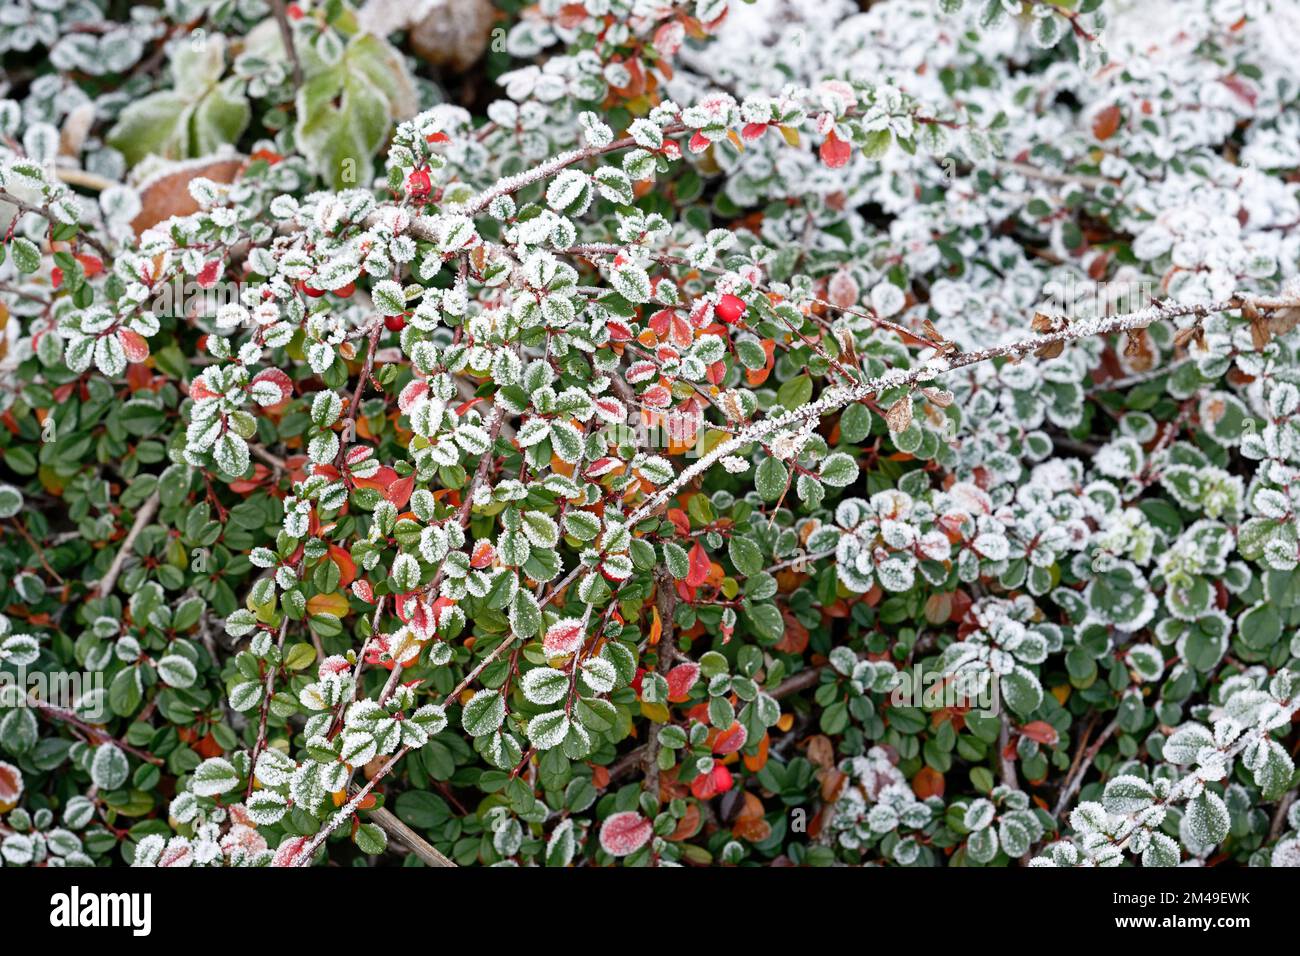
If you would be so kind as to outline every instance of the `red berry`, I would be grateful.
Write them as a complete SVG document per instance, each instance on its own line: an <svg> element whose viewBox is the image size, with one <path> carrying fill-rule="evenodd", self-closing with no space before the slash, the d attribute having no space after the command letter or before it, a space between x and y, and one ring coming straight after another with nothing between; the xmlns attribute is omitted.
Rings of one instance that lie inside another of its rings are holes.
<svg viewBox="0 0 1300 956"><path fill-rule="evenodd" d="M721 321L730 324L734 324L742 318L747 308L745 302L737 296L729 294L723 296L715 308L715 313Z"/></svg>
<svg viewBox="0 0 1300 956"><path fill-rule="evenodd" d="M353 295L355 291L355 282L351 282L339 289L335 290L336 295L343 298L347 298Z"/></svg>
<svg viewBox="0 0 1300 956"><path fill-rule="evenodd" d="M299 286L302 292L313 298L319 298L325 294L325 290L317 289L306 284L305 281L299 280Z"/></svg>
<svg viewBox="0 0 1300 956"><path fill-rule="evenodd" d="M404 315L391 315L385 317L384 324L389 331L395 332L399 332L403 330L406 324Z"/></svg>
<svg viewBox="0 0 1300 956"><path fill-rule="evenodd" d="M303 17L304 13L300 6L295 3L287 5L286 12L289 17L296 20Z"/></svg>

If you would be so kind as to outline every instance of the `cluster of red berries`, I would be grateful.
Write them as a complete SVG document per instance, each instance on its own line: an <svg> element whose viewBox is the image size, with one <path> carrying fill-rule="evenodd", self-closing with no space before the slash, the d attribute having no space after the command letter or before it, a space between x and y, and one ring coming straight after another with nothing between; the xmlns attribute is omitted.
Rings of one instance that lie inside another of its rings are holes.
<svg viewBox="0 0 1300 956"><path fill-rule="evenodd" d="M300 280L298 284L300 290L306 295L312 298L318 298L325 295L329 290L324 290L313 287ZM353 295L356 289L355 282L349 282L348 284L336 290L332 290L334 294L342 298L347 298Z"/></svg>

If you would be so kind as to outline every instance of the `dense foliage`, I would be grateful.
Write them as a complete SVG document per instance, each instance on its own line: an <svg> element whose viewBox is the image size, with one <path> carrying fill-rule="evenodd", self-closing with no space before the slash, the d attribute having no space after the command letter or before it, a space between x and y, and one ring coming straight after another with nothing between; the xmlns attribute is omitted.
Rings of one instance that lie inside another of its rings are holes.
<svg viewBox="0 0 1300 956"><path fill-rule="evenodd" d="M1300 86L1296 0L581 0L367 0L162 0L11 0L0 11L0 610L0 857L6 865L527 864L1300 865L1295 718L1300 710Z"/></svg>

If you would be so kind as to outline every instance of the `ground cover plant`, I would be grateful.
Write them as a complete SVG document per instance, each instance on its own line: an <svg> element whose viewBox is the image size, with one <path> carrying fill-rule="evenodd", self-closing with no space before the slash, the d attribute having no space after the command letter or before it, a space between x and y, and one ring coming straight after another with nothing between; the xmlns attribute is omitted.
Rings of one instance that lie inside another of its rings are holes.
<svg viewBox="0 0 1300 956"><path fill-rule="evenodd" d="M162 0L10 0L0 12L0 852L4 866L724 865L1047 866L1300 865L1295 719L1300 709L1300 85L1296 0L540 0Z"/></svg>

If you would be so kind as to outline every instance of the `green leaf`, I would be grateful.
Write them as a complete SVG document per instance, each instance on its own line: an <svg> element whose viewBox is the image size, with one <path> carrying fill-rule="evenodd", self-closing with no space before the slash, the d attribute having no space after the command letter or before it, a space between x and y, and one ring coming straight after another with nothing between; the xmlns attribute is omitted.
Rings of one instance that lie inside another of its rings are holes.
<svg viewBox="0 0 1300 956"><path fill-rule="evenodd" d="M755 474L755 487L762 498L766 501L772 502L778 500L786 489L789 477L789 473L783 462L773 457L767 457L759 465Z"/></svg>
<svg viewBox="0 0 1300 956"><path fill-rule="evenodd" d="M353 839L356 845L361 852L368 855L377 855L383 853L387 847L387 837L384 831L374 823L367 823L359 826Z"/></svg>
<svg viewBox="0 0 1300 956"><path fill-rule="evenodd" d="M763 556L758 546L748 538L733 534L728 543L728 553L731 560L740 574L747 576L755 574L763 569Z"/></svg>
<svg viewBox="0 0 1300 956"><path fill-rule="evenodd" d="M398 795L395 806L395 814L407 824L418 829L432 829L450 818L450 809L446 802L435 794L424 791L405 791Z"/></svg>
<svg viewBox="0 0 1300 956"><path fill-rule="evenodd" d="M807 404L811 400L813 389L812 377L806 374L797 376L783 383L778 391L777 398L778 403L787 409L794 410Z"/></svg>
<svg viewBox="0 0 1300 956"><path fill-rule="evenodd" d="M541 631L542 617L540 606L531 593L521 588L512 600L509 615L510 630L515 636L527 640L537 637Z"/></svg>
<svg viewBox="0 0 1300 956"><path fill-rule="evenodd" d="M153 154L169 158L181 158L183 120L189 107L189 100L179 92L159 91L129 104L122 112L108 136L108 143L123 154L129 165L134 166L147 155Z"/></svg>
<svg viewBox="0 0 1300 956"><path fill-rule="evenodd" d="M492 733L500 727L505 718L505 704L501 694L494 690L486 689L478 691L466 704L462 714L462 726L472 737L480 737Z"/></svg>
<svg viewBox="0 0 1300 956"><path fill-rule="evenodd" d="M851 455L841 452L835 452L823 459L820 466L818 476L821 480L832 487L841 488L850 485L857 479L858 473L857 461Z"/></svg>
<svg viewBox="0 0 1300 956"><path fill-rule="evenodd" d="M748 604L743 610L743 615L759 638L771 643L778 641L784 635L784 621L779 610L772 604Z"/></svg>
<svg viewBox="0 0 1300 956"><path fill-rule="evenodd" d="M872 415L869 409L861 403L854 403L846 407L840 417L840 437L843 442L854 444L861 442L870 434Z"/></svg>
<svg viewBox="0 0 1300 956"><path fill-rule="evenodd" d="M15 266L20 273L27 274L35 273L40 267L41 255L36 245L26 238L20 236L13 239L11 245L11 252Z"/></svg>
<svg viewBox="0 0 1300 956"><path fill-rule="evenodd" d="M222 758L213 758L205 761L197 768L191 778L189 787L190 791L198 796L205 797L217 796L234 788L239 782L239 775L230 762Z"/></svg>
<svg viewBox="0 0 1300 956"><path fill-rule="evenodd" d="M239 90L240 81L233 78L216 86L198 102L191 114L188 144L186 154L190 156L203 156L213 153L224 144L237 142L249 124L251 109L248 99Z"/></svg>
<svg viewBox="0 0 1300 956"><path fill-rule="evenodd" d="M1002 676L1000 686L1003 698L1012 711L1021 717L1029 716L1042 703L1043 693L1041 685L1037 677L1025 667L1017 665L1013 671Z"/></svg>
<svg viewBox="0 0 1300 956"><path fill-rule="evenodd" d="M1211 791L1206 790L1189 802L1186 811L1186 822L1190 832L1198 841L1207 846L1216 845L1226 837L1230 828L1230 814L1222 799Z"/></svg>
<svg viewBox="0 0 1300 956"><path fill-rule="evenodd" d="M297 125L295 131L297 145L320 176L337 189L356 188L370 181L372 173L371 159L389 129L388 103L382 93L361 73L350 73L344 60L337 67L321 73L304 84L296 98Z"/></svg>

